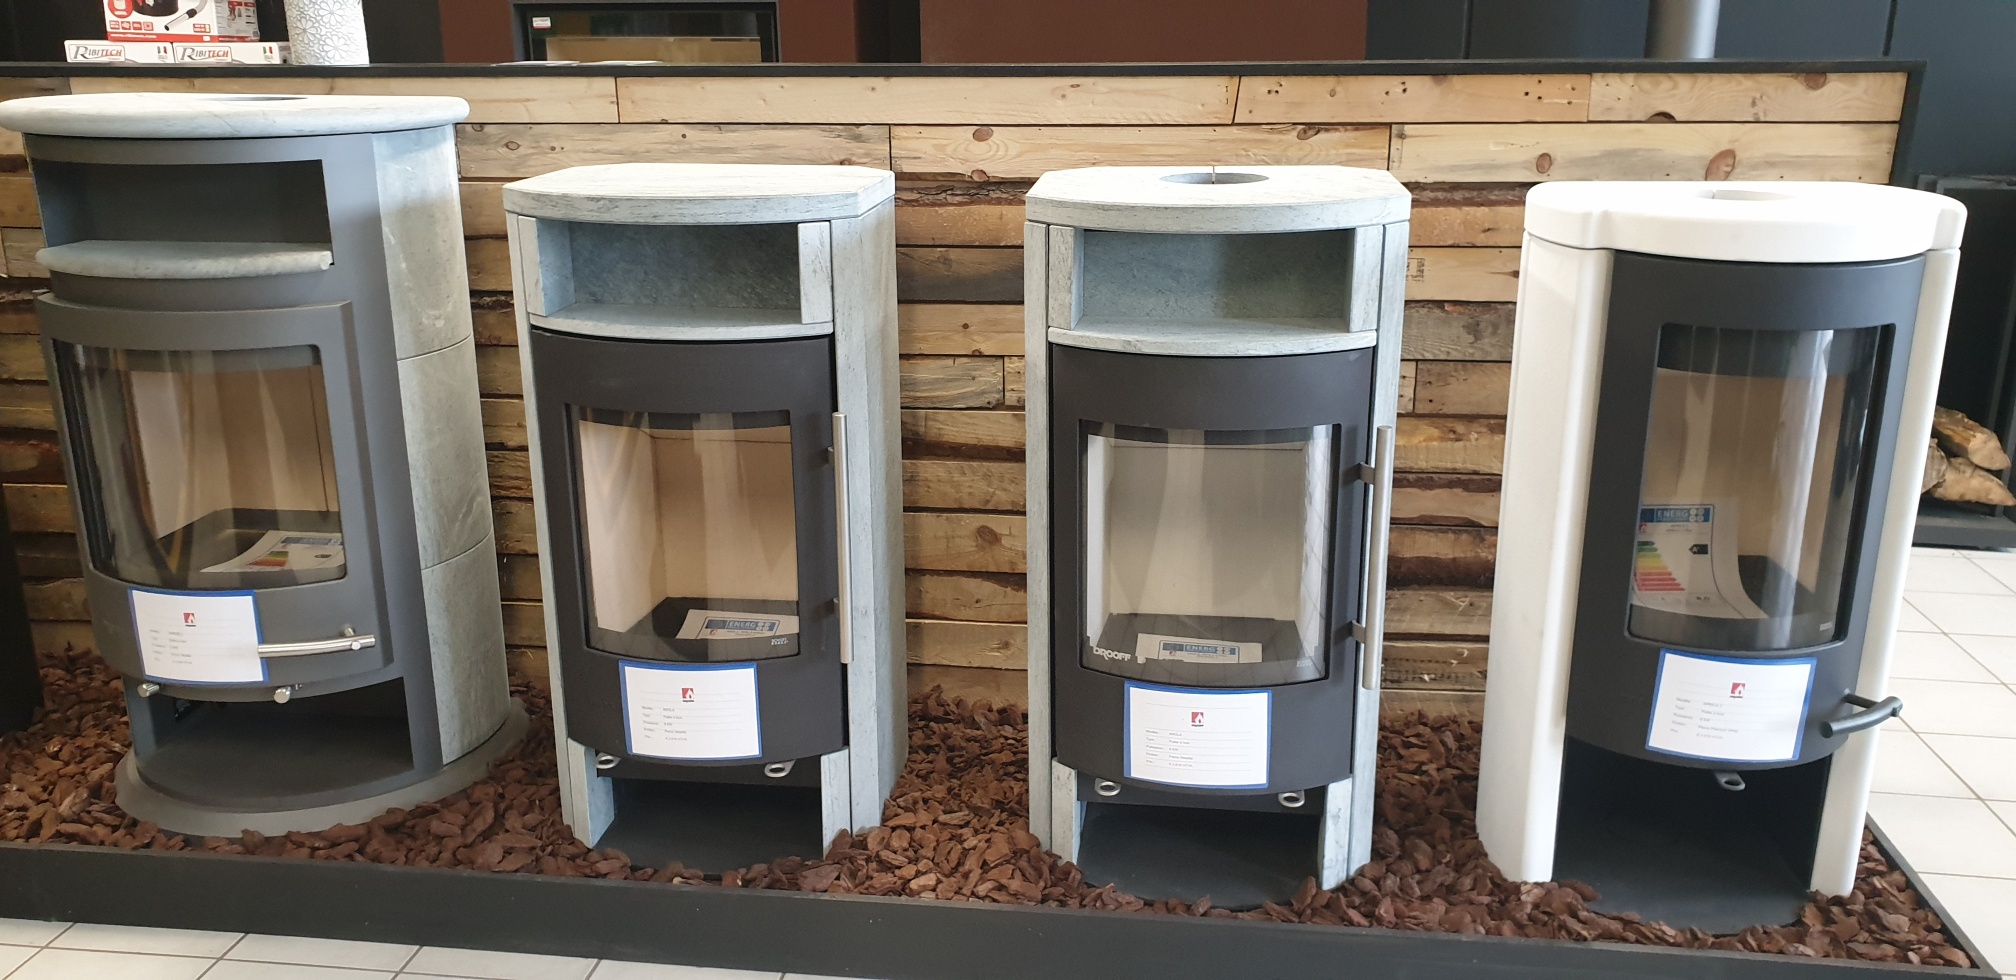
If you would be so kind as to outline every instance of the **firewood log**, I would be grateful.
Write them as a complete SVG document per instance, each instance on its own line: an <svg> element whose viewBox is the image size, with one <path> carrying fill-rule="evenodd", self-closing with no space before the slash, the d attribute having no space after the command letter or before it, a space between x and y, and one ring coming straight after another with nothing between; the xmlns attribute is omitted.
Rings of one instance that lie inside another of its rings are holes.
<svg viewBox="0 0 2016 980"><path fill-rule="evenodd" d="M1925 459L1921 490L1921 494L1928 493L1944 479L1948 469L1947 458L1934 440L1929 446Z"/></svg>
<svg viewBox="0 0 2016 980"><path fill-rule="evenodd" d="M1978 503L1999 506L2016 505L2016 498L1998 476L1980 468L1966 458L1954 457L1948 460L1948 468L1944 477L1932 491L1934 498L1947 501Z"/></svg>
<svg viewBox="0 0 2016 980"><path fill-rule="evenodd" d="M1950 456L1964 457L1980 469L1999 471L2011 466L2011 461L1995 434L1958 411L1944 408L1935 408L1933 435Z"/></svg>

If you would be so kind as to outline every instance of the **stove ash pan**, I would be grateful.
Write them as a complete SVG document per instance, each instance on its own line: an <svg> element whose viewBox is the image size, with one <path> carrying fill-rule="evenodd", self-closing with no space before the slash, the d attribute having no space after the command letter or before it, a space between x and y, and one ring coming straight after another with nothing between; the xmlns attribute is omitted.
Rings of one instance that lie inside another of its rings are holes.
<svg viewBox="0 0 2016 980"><path fill-rule="evenodd" d="M1176 168L1094 168L1048 174L1031 191L1026 241L1029 411L1032 824L1052 849L1079 862L1089 880L1152 898L1206 895L1231 908L1286 899L1310 876L1329 888L1368 861L1387 523L1409 196L1387 173L1338 167Z"/></svg>
<svg viewBox="0 0 2016 980"><path fill-rule="evenodd" d="M86 584L100 654L126 678L135 750L119 769L121 807L170 830L200 834L316 830L451 793L480 775L525 726L506 683L467 295L450 124L467 111L461 100L123 95L19 99L0 110L0 124L25 130L49 244L39 255L54 283L38 305L66 460L73 477Z"/></svg>
<svg viewBox="0 0 2016 980"><path fill-rule="evenodd" d="M1852 886L1875 756L1872 730L1904 709L1885 690L1964 217L1958 202L1913 190L1852 184L1555 183L1529 195L1505 470L1479 805L1480 834L1493 859L1515 879L1583 879L1605 896L1599 908L1722 933L1791 920L1810 891L1844 895Z"/></svg>

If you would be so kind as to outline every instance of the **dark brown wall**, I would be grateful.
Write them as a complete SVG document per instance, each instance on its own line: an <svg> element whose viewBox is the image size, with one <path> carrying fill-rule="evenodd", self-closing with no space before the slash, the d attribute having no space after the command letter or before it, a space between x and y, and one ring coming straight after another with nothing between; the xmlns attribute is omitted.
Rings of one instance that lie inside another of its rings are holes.
<svg viewBox="0 0 2016 980"><path fill-rule="evenodd" d="M1364 58L1367 0L1106 0L1024 0L1012 4L967 0L921 0L922 58L925 63L1198 61L1207 62L1320 60L1348 60Z"/></svg>
<svg viewBox="0 0 2016 980"><path fill-rule="evenodd" d="M854 63L860 60L856 0L779 0L779 35L782 61ZM491 63L515 59L508 0L439 0L442 20L443 60L452 63Z"/></svg>

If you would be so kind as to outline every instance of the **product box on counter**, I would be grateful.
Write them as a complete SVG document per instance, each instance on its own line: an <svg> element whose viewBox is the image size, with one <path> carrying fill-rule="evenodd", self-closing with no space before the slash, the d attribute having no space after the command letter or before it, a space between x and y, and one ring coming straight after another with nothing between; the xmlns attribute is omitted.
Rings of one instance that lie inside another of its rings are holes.
<svg viewBox="0 0 2016 980"><path fill-rule="evenodd" d="M143 63L172 64L176 59L174 45L166 43L125 41L71 40L65 42L66 61L76 63Z"/></svg>
<svg viewBox="0 0 2016 980"><path fill-rule="evenodd" d="M287 42L218 42L214 43L177 43L173 45L175 62L182 64L284 64L289 63L290 47Z"/></svg>
<svg viewBox="0 0 2016 980"><path fill-rule="evenodd" d="M114 41L212 42L225 41L258 41L259 34L256 0L104 0L107 39Z"/></svg>

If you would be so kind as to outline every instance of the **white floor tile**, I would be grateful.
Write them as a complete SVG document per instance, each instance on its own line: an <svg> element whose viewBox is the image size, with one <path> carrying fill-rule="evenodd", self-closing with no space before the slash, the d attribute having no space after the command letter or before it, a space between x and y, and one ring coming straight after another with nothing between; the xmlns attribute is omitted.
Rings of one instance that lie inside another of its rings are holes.
<svg viewBox="0 0 2016 980"><path fill-rule="evenodd" d="M1950 637L1974 658L2004 683L2016 684L2016 637L1986 636L1959 634Z"/></svg>
<svg viewBox="0 0 2016 980"><path fill-rule="evenodd" d="M2016 801L2016 739L1958 735L1930 734L1920 736L1933 753L1977 796L1986 800ZM1890 733L1886 732L1879 746L1878 781L1882 779L1881 750L1886 748ZM1891 791L1880 786L1879 791Z"/></svg>
<svg viewBox="0 0 2016 980"><path fill-rule="evenodd" d="M1905 713L1913 731L1924 733L1976 735L1998 737L2016 737L2016 693L2006 685L1908 679L1895 679L1889 684L1888 692L1903 699Z"/></svg>
<svg viewBox="0 0 2016 980"><path fill-rule="evenodd" d="M37 946L45 945L63 932L70 924L35 920L0 918L0 945Z"/></svg>
<svg viewBox="0 0 2016 980"><path fill-rule="evenodd" d="M1907 567L1906 591L1918 593L2009 595L2011 591L2007 584L1984 567L1966 558L1951 554L1941 555L1914 552Z"/></svg>
<svg viewBox="0 0 2016 980"><path fill-rule="evenodd" d="M0 977L5 977L9 973L24 963L39 951L34 947L20 946L0 946Z"/></svg>
<svg viewBox="0 0 2016 980"><path fill-rule="evenodd" d="M2016 561L2007 560L2012 556L1997 554L1992 557L1976 559L1970 559L1973 564L2004 586L2016 589Z"/></svg>
<svg viewBox="0 0 2016 980"><path fill-rule="evenodd" d="M1900 604L1896 630L1900 632L1939 632L1939 629L1916 608L1912 605L1907 595L1906 601Z"/></svg>
<svg viewBox="0 0 2016 980"><path fill-rule="evenodd" d="M251 934L244 938L225 955L225 959L274 963L328 966L354 969L398 971L417 953L417 946L298 937Z"/></svg>
<svg viewBox="0 0 2016 980"><path fill-rule="evenodd" d="M1960 798L1974 798L1974 793L1916 733L1899 728L1886 728L1879 737L1877 762L1872 791L1909 795Z"/></svg>
<svg viewBox="0 0 2016 980"><path fill-rule="evenodd" d="M591 959L424 946L405 967L405 973L477 978L484 980L586 980L597 961Z"/></svg>
<svg viewBox="0 0 2016 980"><path fill-rule="evenodd" d="M1987 805L2009 826L2012 832L2016 832L2016 801L1987 801ZM1997 876L2015 878L2016 876Z"/></svg>
<svg viewBox="0 0 2016 980"><path fill-rule="evenodd" d="M1892 678L1903 678L1990 683L2001 683L2000 679L1951 638L1941 633L1900 633L1894 637L1891 673Z"/></svg>
<svg viewBox="0 0 2016 980"><path fill-rule="evenodd" d="M394 973L387 971L369 971L310 965L224 960L217 963L209 972L202 975L202 980L392 980Z"/></svg>
<svg viewBox="0 0 2016 980"><path fill-rule="evenodd" d="M773 972L760 972L723 968L673 965L605 960L597 966L590 980L780 980L780 974Z"/></svg>
<svg viewBox="0 0 2016 980"><path fill-rule="evenodd" d="M1937 593L1907 592L1908 601L1942 632L2000 636L2016 636L2016 595L1957 595Z"/></svg>
<svg viewBox="0 0 2016 980"><path fill-rule="evenodd" d="M216 962L209 958L50 948L40 950L25 964L8 976L8 980L196 980Z"/></svg>
<svg viewBox="0 0 2016 980"><path fill-rule="evenodd" d="M78 923L49 944L56 948L217 958L223 955L240 939L242 934L85 923Z"/></svg>
<svg viewBox="0 0 2016 980"><path fill-rule="evenodd" d="M1921 874L1953 874L2016 878L2016 832L2012 832L1983 801L1872 793L1870 800L1870 815L1902 853L1903 859Z"/></svg>
<svg viewBox="0 0 2016 980"><path fill-rule="evenodd" d="M1926 885L1955 921L1956 926L1977 946L1992 968L2000 970L2016 968L2016 928L2010 925L2016 921L2016 881L1934 874L1926 873L1923 877Z"/></svg>

